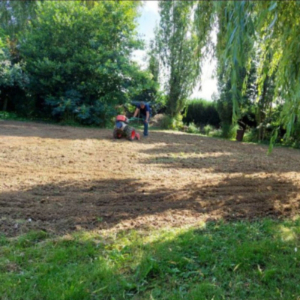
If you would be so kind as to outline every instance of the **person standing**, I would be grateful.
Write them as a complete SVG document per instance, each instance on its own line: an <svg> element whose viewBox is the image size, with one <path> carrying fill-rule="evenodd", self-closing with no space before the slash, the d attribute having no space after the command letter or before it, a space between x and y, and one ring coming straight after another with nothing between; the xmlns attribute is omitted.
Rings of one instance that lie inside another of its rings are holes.
<svg viewBox="0 0 300 300"><path fill-rule="evenodd" d="M140 113L143 119L144 127L144 137L147 137L148 135L148 127L150 116L150 107L147 103L143 102L140 102L136 107L136 109L134 113L133 117L136 117L140 111Z"/></svg>

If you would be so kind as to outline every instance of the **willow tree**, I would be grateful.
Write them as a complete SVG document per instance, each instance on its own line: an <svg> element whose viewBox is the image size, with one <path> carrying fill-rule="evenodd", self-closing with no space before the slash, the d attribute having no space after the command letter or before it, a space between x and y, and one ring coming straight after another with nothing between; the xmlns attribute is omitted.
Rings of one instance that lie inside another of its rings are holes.
<svg viewBox="0 0 300 300"><path fill-rule="evenodd" d="M241 109L245 103L245 99L249 94L249 79L256 78L257 102L261 110L271 107L272 103L280 101L283 105L280 122L286 126L287 136L291 134L300 115L300 62L299 57L300 43L299 39L300 29L300 1L211 1L188 2L162 1L160 5L161 11L161 18L159 35L161 44L161 58L167 67L168 106L168 111L171 116L179 112L184 103L184 99L198 81L201 71L200 62L203 57L203 47L209 45L208 35L214 30L218 31L217 42L215 46L215 53L218 63L217 71L220 89L226 91L228 106L231 110L231 117L234 124L241 117ZM255 77L252 72L256 72Z"/></svg>
<svg viewBox="0 0 300 300"><path fill-rule="evenodd" d="M258 72L257 76L258 94L258 101L266 92L265 85L272 78L274 85L274 90L273 101L280 99L283 104L283 109L279 120L286 126L288 136L293 130L295 122L300 116L300 62L298 56L300 48L299 36L300 32L300 1L229 1L223 4L217 3L216 8L216 12L223 12L227 13L227 18L223 22L224 30L223 36L225 44L223 50L219 52L219 62L228 70L227 77L231 79L231 88L233 108L233 116L235 120L238 115L240 106L239 95L244 90L238 87L239 78L239 69L244 66L249 74L251 63L251 53L255 50L258 55ZM247 76L244 77L244 88L246 84Z"/></svg>
<svg viewBox="0 0 300 300"><path fill-rule="evenodd" d="M184 107L186 100L198 82L201 74L201 70L200 59L202 55L201 48L202 45L199 42L195 25L194 11L195 7L194 2L182 1L160 1L159 5L160 11L160 22L156 37L158 45L160 59L164 68L163 73L165 80L165 90L167 97L167 114L172 117L177 116Z"/></svg>
<svg viewBox="0 0 300 300"><path fill-rule="evenodd" d="M266 78L275 74L275 97L280 97L284 102L281 118L287 129L287 136L292 133L296 119L300 117L300 61L299 59L300 45L299 37L300 33L300 5L299 1L289 1L283 3L279 1L275 2L273 1L269 7L268 12L270 11L269 15L262 23L262 28L267 28L262 32L264 40L268 40L263 45L263 53L261 61L261 66L270 53L272 54L269 69L262 68L261 77Z"/></svg>

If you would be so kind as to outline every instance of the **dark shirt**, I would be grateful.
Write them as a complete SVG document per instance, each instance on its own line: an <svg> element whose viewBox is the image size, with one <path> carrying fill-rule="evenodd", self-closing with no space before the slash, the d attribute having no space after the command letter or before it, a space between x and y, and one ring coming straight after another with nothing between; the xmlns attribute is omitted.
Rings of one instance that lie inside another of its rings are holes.
<svg viewBox="0 0 300 300"><path fill-rule="evenodd" d="M136 107L140 109L140 113L144 116L146 116L146 112L149 112L150 115L150 108L148 104L145 104L144 108L140 108L142 107L139 105Z"/></svg>

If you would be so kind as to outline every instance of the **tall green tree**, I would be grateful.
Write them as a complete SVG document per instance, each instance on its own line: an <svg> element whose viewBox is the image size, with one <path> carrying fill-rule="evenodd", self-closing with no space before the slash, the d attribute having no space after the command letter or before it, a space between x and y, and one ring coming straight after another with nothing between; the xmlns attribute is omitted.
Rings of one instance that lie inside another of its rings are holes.
<svg viewBox="0 0 300 300"><path fill-rule="evenodd" d="M300 43L298 37L300 33L299 19L300 19L299 1L230 1L225 3L225 11L229 12L226 22L226 45L222 54L224 64L229 62L230 66L230 74L232 86L231 90L232 94L234 115L237 115L240 103L238 99L238 72L241 67L245 67L248 72L250 68L251 52L256 46L259 55L258 80L258 96L262 99L266 99L266 95L268 83L273 76L274 85L273 102L277 101L278 98L283 100L283 107L280 118L285 125L288 135L292 132L297 119L300 115L300 102L299 98L300 92L300 67L298 55L300 48Z"/></svg>
<svg viewBox="0 0 300 300"><path fill-rule="evenodd" d="M156 37L161 61L164 68L162 72L166 78L165 89L167 97L167 114L172 117L178 115L184 107L187 98L195 86L201 72L198 54L198 48L197 37L194 30L193 21L193 3L185 1L175 1L159 1L160 15L160 22Z"/></svg>
<svg viewBox="0 0 300 300"><path fill-rule="evenodd" d="M36 9L41 6L45 0L24 0L20 1L10 0L0 1L0 26L6 33L11 39L15 39L19 32L25 30L32 20L34 20L37 16ZM97 2L93 0L81 0L82 4L89 8L93 8Z"/></svg>
<svg viewBox="0 0 300 300"><path fill-rule="evenodd" d="M159 83L159 74L160 68L159 63L159 59L157 51L157 45L156 45L154 40L150 42L150 49L148 53L149 60L148 67L149 72L152 74L153 81L157 83Z"/></svg>
<svg viewBox="0 0 300 300"><path fill-rule="evenodd" d="M160 104L161 98L160 86L159 75L160 67L159 63L159 59L157 51L155 44L155 41L151 41L150 44L150 48L147 54L149 59L147 68L146 72L150 75L151 81L150 79L151 85L147 88L147 93L148 97L147 97L143 100L151 103L153 108L155 107L156 108L161 107L161 102Z"/></svg>
<svg viewBox="0 0 300 300"><path fill-rule="evenodd" d="M130 89L134 82L133 78L138 70L136 65L130 61L130 53L141 45L136 36L136 20L138 13L139 2L134 1L114 2L96 2L93 7L88 7L81 2L49 2L44 3L37 11L38 17L31 22L29 29L20 38L20 52L22 57L26 62L26 70L30 77L30 93L35 99L35 110L45 109L44 114L52 113L56 117L61 119L70 118L86 123L104 124L108 110L115 104L124 103L129 97Z"/></svg>

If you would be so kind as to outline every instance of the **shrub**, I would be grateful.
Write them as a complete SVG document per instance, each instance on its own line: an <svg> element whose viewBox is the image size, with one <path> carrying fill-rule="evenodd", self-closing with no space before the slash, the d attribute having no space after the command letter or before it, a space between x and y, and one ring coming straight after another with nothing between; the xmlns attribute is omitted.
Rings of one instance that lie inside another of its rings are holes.
<svg viewBox="0 0 300 300"><path fill-rule="evenodd" d="M224 123L221 127L221 137L224 138L228 139L232 139L236 137L237 129L238 131L239 127L238 125L233 125Z"/></svg>
<svg viewBox="0 0 300 300"><path fill-rule="evenodd" d="M217 129L212 131L211 131L209 135L209 136L219 138L223 137L222 136L222 130L221 129Z"/></svg>
<svg viewBox="0 0 300 300"><path fill-rule="evenodd" d="M187 124L193 123L199 126L211 125L215 127L219 127L220 123L220 119L214 102L212 102L200 99L195 99L187 102L187 106L185 111L185 115L183 119L183 122Z"/></svg>
<svg viewBox="0 0 300 300"><path fill-rule="evenodd" d="M173 118L172 127L171 129L176 130L181 130L185 127L184 126L182 119L183 121L183 116L180 114L179 114Z"/></svg>
<svg viewBox="0 0 300 300"><path fill-rule="evenodd" d="M199 131L199 130L196 125L192 122L193 123L190 123L187 129L187 132L192 133L198 133Z"/></svg>
<svg viewBox="0 0 300 300"><path fill-rule="evenodd" d="M254 128L246 132L245 131L244 139L242 139L246 142L257 142L258 140L258 132L257 128Z"/></svg>
<svg viewBox="0 0 300 300"><path fill-rule="evenodd" d="M170 129L172 122L173 122L171 117L167 115L164 115L161 119L160 126L161 124L162 129Z"/></svg>
<svg viewBox="0 0 300 300"><path fill-rule="evenodd" d="M214 130L214 128L210 125L206 125L203 129L205 135L209 135L212 130Z"/></svg>
<svg viewBox="0 0 300 300"><path fill-rule="evenodd" d="M180 115L178 115L174 117L173 118L167 115L164 115L160 123L162 128L165 129L179 130L183 129L184 126L182 120L182 116Z"/></svg>
<svg viewBox="0 0 300 300"><path fill-rule="evenodd" d="M138 66L131 62L130 55L133 49L140 47L140 43L135 34L135 20L138 6L138 2L124 2L120 3L108 2L99 2L91 8L75 1L47 1L37 9L39 18L33 19L29 27L20 38L20 54L26 63L26 70L30 77L29 93L34 99L34 110L43 112L43 117L51 116L59 120L75 121L85 124L106 124L109 108L118 104L125 103L135 95L143 93L150 81L147 74L139 70Z"/></svg>

